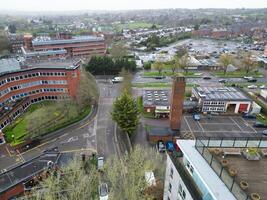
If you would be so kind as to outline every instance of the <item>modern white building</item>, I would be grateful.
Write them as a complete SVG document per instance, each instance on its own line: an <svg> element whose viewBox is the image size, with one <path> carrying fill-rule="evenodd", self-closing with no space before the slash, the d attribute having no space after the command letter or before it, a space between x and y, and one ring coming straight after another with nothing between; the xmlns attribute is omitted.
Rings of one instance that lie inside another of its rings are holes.
<svg viewBox="0 0 267 200"><path fill-rule="evenodd" d="M192 89L192 94L198 101L202 108L202 112L219 112L236 113L240 113L245 112L250 110L252 102L250 98L246 96L243 92L236 88L232 87L196 87Z"/></svg>
<svg viewBox="0 0 267 200"><path fill-rule="evenodd" d="M177 152L167 155L166 174L165 180L164 195L164 200L237 200L233 194L215 172L207 162L198 151L195 146L195 140L177 140L177 144L181 152Z"/></svg>

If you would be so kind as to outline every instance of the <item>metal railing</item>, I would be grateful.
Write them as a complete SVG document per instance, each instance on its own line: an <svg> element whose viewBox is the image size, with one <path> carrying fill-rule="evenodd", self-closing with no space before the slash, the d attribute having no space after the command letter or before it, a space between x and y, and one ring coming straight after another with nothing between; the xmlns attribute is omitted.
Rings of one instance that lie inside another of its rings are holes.
<svg viewBox="0 0 267 200"><path fill-rule="evenodd" d="M230 175L227 170L221 164L209 150L208 147L210 147L214 148L215 147L220 148L225 148L222 144L223 139L219 140L221 141L219 142L215 139L214 141L210 138L204 140L200 140L199 137L196 141L195 146L197 150L211 167L217 175L224 183L231 193L235 196L237 200L250 200L250 196L244 191L240 188L239 184L236 181L234 177L230 176ZM242 147L238 147L234 145L234 143L239 141L235 138L233 141L233 146L232 144L231 148L243 148L243 146ZM247 145L248 143L248 139L244 139L245 143L243 144L247 144L244 147L252 147ZM212 142L216 141L217 146L214 146L215 143ZM229 146L225 147L229 147L231 146Z"/></svg>

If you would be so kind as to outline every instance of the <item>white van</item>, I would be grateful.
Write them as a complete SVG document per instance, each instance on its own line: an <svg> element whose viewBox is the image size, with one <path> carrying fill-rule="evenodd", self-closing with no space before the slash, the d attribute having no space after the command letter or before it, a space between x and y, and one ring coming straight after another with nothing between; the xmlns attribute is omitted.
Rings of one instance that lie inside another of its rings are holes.
<svg viewBox="0 0 267 200"><path fill-rule="evenodd" d="M116 83L122 82L124 78L122 77L115 77L111 80L113 84Z"/></svg>

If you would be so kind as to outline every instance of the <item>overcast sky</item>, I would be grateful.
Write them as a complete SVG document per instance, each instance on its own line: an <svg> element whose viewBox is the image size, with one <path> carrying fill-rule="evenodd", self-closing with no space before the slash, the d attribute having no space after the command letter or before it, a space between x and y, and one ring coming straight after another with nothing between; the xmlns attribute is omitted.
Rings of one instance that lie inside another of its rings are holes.
<svg viewBox="0 0 267 200"><path fill-rule="evenodd" d="M0 0L0 10L7 10L32 11L53 11L76 10L119 10L142 9L146 9L169 8L267 8L267 0Z"/></svg>

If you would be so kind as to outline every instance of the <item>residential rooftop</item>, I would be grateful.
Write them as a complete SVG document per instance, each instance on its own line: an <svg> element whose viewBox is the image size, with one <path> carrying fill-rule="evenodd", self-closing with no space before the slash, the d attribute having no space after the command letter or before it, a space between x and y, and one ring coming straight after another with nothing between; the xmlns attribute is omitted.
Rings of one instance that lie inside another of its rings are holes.
<svg viewBox="0 0 267 200"><path fill-rule="evenodd" d="M177 144L183 153L183 154L193 167L195 172L196 171L199 175L199 177L203 180L201 181L205 184L213 198L213 199L220 200L237 200L234 196L229 190L224 183L217 175L206 161L197 150L195 147L195 140L177 140Z"/></svg>
<svg viewBox="0 0 267 200"><path fill-rule="evenodd" d="M250 99L242 92L238 89L233 87L197 87L193 88L194 93L198 95L201 99L209 101L230 101L228 100L237 101L250 101Z"/></svg>
<svg viewBox="0 0 267 200"><path fill-rule="evenodd" d="M104 39L103 37L95 36L75 36L70 39L50 39L46 37L44 38L38 38L32 41L33 46L48 45L66 44L75 43L91 42L104 41Z"/></svg>

